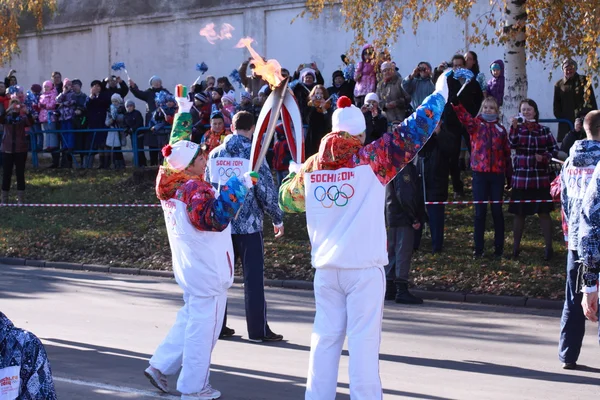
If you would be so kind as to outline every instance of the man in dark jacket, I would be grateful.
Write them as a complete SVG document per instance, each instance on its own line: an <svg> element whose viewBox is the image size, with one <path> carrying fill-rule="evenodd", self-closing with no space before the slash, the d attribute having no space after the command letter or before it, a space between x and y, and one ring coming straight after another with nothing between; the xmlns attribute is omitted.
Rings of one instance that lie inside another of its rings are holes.
<svg viewBox="0 0 600 400"><path fill-rule="evenodd" d="M431 137L419 152L419 168L421 175L421 181L425 187L425 202L443 202L448 200L448 191L449 177L447 172L449 167L449 152L452 145L452 136L447 130L443 124L439 124ZM443 248L445 217L445 205L427 205L426 208L431 235L432 249L433 254L441 252ZM420 228L416 238L415 248L419 247L422 230Z"/></svg>
<svg viewBox="0 0 600 400"><path fill-rule="evenodd" d="M464 194L464 184L460 176L460 172L459 161L461 149L461 142L463 138L467 149L470 153L470 139L466 130L457 117L452 107L451 102L462 88L463 83L455 79L448 79L449 95L449 100L444 111L443 120L446 128L453 135L453 145L450 154L449 169L453 187L455 193L455 197L462 197ZM479 84L475 78L467 84L460 97L460 102L474 118L478 113L483 99L483 93ZM460 55L455 55L452 59L452 69L466 68L466 64L464 56ZM434 76L439 77L444 69L444 65L440 65L436 70Z"/></svg>
<svg viewBox="0 0 600 400"><path fill-rule="evenodd" d="M327 89L329 96L336 96L336 98L332 100L332 104L335 104L338 98L342 96L346 96L354 102L354 95L353 95L355 83L353 80L351 81L346 80L342 71L341 70L337 70L333 72L332 77L333 85Z"/></svg>
<svg viewBox="0 0 600 400"><path fill-rule="evenodd" d="M138 150L138 167L147 167L147 162L144 150L144 132L137 131L144 126L144 122L142 114L137 110L135 108L135 102L132 100L127 100L125 104L126 112L124 119L126 127L125 132L131 135L132 143L135 139Z"/></svg>
<svg viewBox="0 0 600 400"><path fill-rule="evenodd" d="M93 149L103 149L106 147L107 129L105 123L106 115L111 103L111 96L109 92L101 90L101 81L95 79L91 84L90 95L86 104L87 117L88 125L88 129L98 129L98 131L86 134L86 143L85 148L90 150ZM99 157L100 161L100 169L108 168L110 159L105 153L100 153ZM92 152L86 160L85 168L92 168L94 156Z"/></svg>
<svg viewBox="0 0 600 400"><path fill-rule="evenodd" d="M33 399L56 400L57 396L55 390L50 366L44 346L35 335L27 331L17 328L13 324L4 314L0 311L0 382L2 398L13 399Z"/></svg>
<svg viewBox="0 0 600 400"><path fill-rule="evenodd" d="M386 223L388 230L388 251L389 263L386 267L386 300L395 299L395 303L410 304L422 304L423 300L410 293L408 289L408 280L416 230L420 229L425 212L422 187L420 183L419 176L416 166L412 163L408 163L404 168L386 187Z"/></svg>
<svg viewBox="0 0 600 400"><path fill-rule="evenodd" d="M576 117L582 109L589 108L593 110L597 110L597 105L592 85L589 89L589 93L586 93L586 89L588 77L577 74L577 63L571 59L567 59L562 63L562 68L564 76L555 85L554 92L553 109L555 117L559 119L567 119L573 123ZM569 129L569 124L560 123L557 139L558 142L562 142ZM588 98L586 101L586 94Z"/></svg>
<svg viewBox="0 0 600 400"><path fill-rule="evenodd" d="M147 103L147 106L145 120L146 126L148 126L152 118L153 113L156 111L157 107L155 100L157 93L163 91L167 92L168 94L172 94L162 86L162 80L157 76L152 76L149 81L150 86L151 87L143 91L139 89L137 85L133 80L129 79L129 84L131 92L135 97Z"/></svg>
<svg viewBox="0 0 600 400"><path fill-rule="evenodd" d="M116 93L120 95L124 99L127 95L129 93L129 89L124 81L119 77L113 75L110 77L105 78L102 82L102 91L108 91L111 96Z"/></svg>
<svg viewBox="0 0 600 400"><path fill-rule="evenodd" d="M574 129L568 132L562 141L560 148L563 157L557 157L565 160L569 156L569 152L575 141L582 140L586 138L586 134L583 128L583 121L586 115L592 110L587 108L579 112L578 117L575 121Z"/></svg>

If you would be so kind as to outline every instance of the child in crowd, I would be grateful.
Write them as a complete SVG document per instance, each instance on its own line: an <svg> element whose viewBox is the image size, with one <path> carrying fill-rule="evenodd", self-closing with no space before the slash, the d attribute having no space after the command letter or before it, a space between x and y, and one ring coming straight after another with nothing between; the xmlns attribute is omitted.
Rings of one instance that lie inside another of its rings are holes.
<svg viewBox="0 0 600 400"><path fill-rule="evenodd" d="M31 126L32 148L33 151L33 144L35 144L36 151L42 151L43 147L43 134L41 129L41 125L39 119L39 100L41 93L42 89L41 85L37 84L33 84L27 92L25 96L25 103L33 119L33 125Z"/></svg>
<svg viewBox="0 0 600 400"><path fill-rule="evenodd" d="M487 83L486 96L492 96L496 101L498 107L502 107L503 103L505 83L504 70L504 62L501 60L495 60L490 66L490 70L492 77Z"/></svg>
<svg viewBox="0 0 600 400"><path fill-rule="evenodd" d="M84 152L87 150L92 150L86 147L87 138L84 132L75 132L75 151L79 152L80 160L80 165L83 166L86 158L89 154ZM88 128L87 121L87 115L86 108L78 105L77 106L74 113L73 120L73 130L84 130Z"/></svg>
<svg viewBox="0 0 600 400"><path fill-rule="evenodd" d="M374 49L371 44L367 44L362 48L361 60L357 65L355 71L354 79L356 83L354 90L355 104L356 102L357 107L361 107L364 103L365 94L376 91L376 73L374 65Z"/></svg>
<svg viewBox="0 0 600 400"><path fill-rule="evenodd" d="M138 166L143 167L147 166L147 162L144 150L144 133L137 130L144 126L143 115L135 107L135 102L132 100L126 100L125 105L126 111L124 119L124 123L126 127L126 131L125 132L131 136L132 144L135 139L138 150Z"/></svg>
<svg viewBox="0 0 600 400"><path fill-rule="evenodd" d="M63 91L56 97L57 108L59 113L60 129L63 131L71 131L73 128L72 121L75 109L76 101L76 97L72 83L68 78L65 78L63 82ZM61 144L62 146L62 156L61 167L68 168L72 168L72 151L75 146L75 135L71 132L63 132Z"/></svg>
<svg viewBox="0 0 600 400"><path fill-rule="evenodd" d="M59 164L59 155L58 150L59 146L58 135L57 133L46 133L46 131L52 131L56 129L55 122L55 113L57 93L52 82L48 80L43 83L43 92L40 96L38 104L40 111L38 117L44 133L44 151L52 153L52 161L51 168L58 168Z"/></svg>
<svg viewBox="0 0 600 400"><path fill-rule="evenodd" d="M224 90L220 88L216 88L211 91L212 102L212 106L211 113L218 112L222 113L222 98L224 94Z"/></svg>
<svg viewBox="0 0 600 400"><path fill-rule="evenodd" d="M193 98L194 104L191 109L190 113L192 118L192 141L199 144L206 130L205 126L210 124L211 105L209 96L204 93L196 93Z"/></svg>
<svg viewBox="0 0 600 400"><path fill-rule="evenodd" d="M207 152L208 153L218 146L223 142L224 138L232 133L230 130L225 128L225 124L223 115L218 112L214 112L211 116L210 122L211 128L206 132L202 138L202 144L206 144Z"/></svg>
<svg viewBox="0 0 600 400"><path fill-rule="evenodd" d="M240 104L238 104L236 108L236 112L243 111L244 111L248 112L254 116L256 123L256 121L258 117L257 108L252 104L252 97L250 93L246 91L242 91L241 93L241 97ZM258 111L260 111L259 107Z"/></svg>
<svg viewBox="0 0 600 400"><path fill-rule="evenodd" d="M117 92L111 96L111 103L106 121L106 127L114 129L120 129L125 128L125 109L122 98ZM111 131L107 133L106 145L108 150L115 151L114 153L110 153L113 164L115 169L125 169L125 164L123 155L120 151L126 140L122 131Z"/></svg>
<svg viewBox="0 0 600 400"><path fill-rule="evenodd" d="M473 118L462 104L452 105L458 118L465 127L470 136L471 146L471 168L473 172L473 197L475 201L501 201L503 196L505 176L510 162L510 148L507 130L501 124L499 120L499 107L494 97L488 97L483 101L477 117ZM475 246L474 251L474 257L482 258L484 249L484 238L487 204L475 204L474 235ZM494 240L494 256L500 259L504 250L504 219L502 209L502 204L491 204L491 207L495 233Z"/></svg>
<svg viewBox="0 0 600 400"><path fill-rule="evenodd" d="M162 149L167 143L174 117L177 110L177 107L175 99L172 95L161 92L157 94L156 99L157 109L153 114L152 119L150 122L150 128L156 142L157 149ZM159 151L159 164L163 164L163 155Z"/></svg>
<svg viewBox="0 0 600 400"><path fill-rule="evenodd" d="M222 102L222 106L221 111L224 117L225 124L230 126L233 117L235 113L235 100L233 92L229 92L223 96L221 100Z"/></svg>
<svg viewBox="0 0 600 400"><path fill-rule="evenodd" d="M276 133L276 140L273 149L273 168L276 172L277 178L277 186L279 187L288 174L289 165L292 158L282 124L278 124L275 129Z"/></svg>

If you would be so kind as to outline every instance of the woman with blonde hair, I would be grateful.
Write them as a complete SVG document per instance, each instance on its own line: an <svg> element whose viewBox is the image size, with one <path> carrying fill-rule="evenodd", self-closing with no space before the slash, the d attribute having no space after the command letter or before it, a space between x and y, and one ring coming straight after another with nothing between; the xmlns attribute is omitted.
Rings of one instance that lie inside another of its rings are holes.
<svg viewBox="0 0 600 400"><path fill-rule="evenodd" d="M465 127L470 137L471 147L471 168L473 172L473 197L475 201L502 201L505 175L509 170L510 156L510 149L507 131L499 120L499 107L494 97L487 97L482 103L478 114L475 118L466 110L462 104L452 105L459 120ZM474 257L479 258L483 256L484 250L484 237L487 208L487 204L476 204L474 220ZM504 220L501 203L491 204L495 233L494 240L494 256L500 259L504 250Z"/></svg>
<svg viewBox="0 0 600 400"><path fill-rule="evenodd" d="M307 158L318 152L321 139L331 131L331 120L332 114L331 105L331 101L327 90L324 86L319 84L314 86L309 95L306 109L304 125L309 125L305 137L305 157Z"/></svg>

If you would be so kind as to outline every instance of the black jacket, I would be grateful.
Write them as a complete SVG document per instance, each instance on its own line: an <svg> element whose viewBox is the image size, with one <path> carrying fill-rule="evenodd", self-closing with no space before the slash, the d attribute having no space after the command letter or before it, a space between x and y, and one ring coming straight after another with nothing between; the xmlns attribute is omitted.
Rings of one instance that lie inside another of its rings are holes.
<svg viewBox="0 0 600 400"><path fill-rule="evenodd" d="M135 134L138 129L144 126L144 120L142 115L139 110L132 110L134 111L125 113L124 122L126 126L126 133L131 134Z"/></svg>
<svg viewBox="0 0 600 400"><path fill-rule="evenodd" d="M578 132L574 130L569 131L564 138L561 144L560 150L568 154L575 141L584 139L586 138L586 134L584 130L583 129L579 132Z"/></svg>
<svg viewBox="0 0 600 400"><path fill-rule="evenodd" d="M110 96L109 92L103 92L101 91L98 97L89 97L86 105L88 124L89 129L106 129L105 122L106 118L106 114L109 109L111 102Z"/></svg>
<svg viewBox="0 0 600 400"><path fill-rule="evenodd" d="M129 89L126 83L122 81L118 84L118 87L112 88L108 86L108 82L106 78L102 82L102 86L101 90L104 91L109 92L111 96L116 93L118 94L124 99L127 95L129 93Z"/></svg>
<svg viewBox="0 0 600 400"><path fill-rule="evenodd" d="M380 112L376 118L373 118L372 112L368 111L363 114L365 119L366 127L366 134L365 145L370 143L380 138L382 135L388 131L388 122L384 115Z"/></svg>
<svg viewBox="0 0 600 400"><path fill-rule="evenodd" d="M417 168L412 162L406 165L402 170L386 187L386 220L387 226L393 228L410 226L416 222L422 223L425 211L422 186Z"/></svg>
<svg viewBox="0 0 600 400"><path fill-rule="evenodd" d="M433 134L419 153L420 160L419 161L420 172L424 175L425 189L425 201L448 201L449 169L449 153L448 149L451 145L452 138L450 133L443 127L439 134Z"/></svg>
<svg viewBox="0 0 600 400"><path fill-rule="evenodd" d="M343 84L339 88L334 85L328 88L327 89L329 96L336 94L338 97L345 96L349 97L354 104L354 94L355 81L351 80L352 81L345 80Z"/></svg>

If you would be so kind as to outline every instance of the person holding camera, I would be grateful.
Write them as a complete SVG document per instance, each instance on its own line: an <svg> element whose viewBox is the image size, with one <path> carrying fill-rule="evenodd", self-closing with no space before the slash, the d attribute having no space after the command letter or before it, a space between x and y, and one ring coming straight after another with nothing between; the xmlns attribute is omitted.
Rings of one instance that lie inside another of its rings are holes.
<svg viewBox="0 0 600 400"><path fill-rule="evenodd" d="M394 64L391 62L384 62L381 67L383 78L383 80L377 84L377 94L380 100L381 100L380 105L388 121L403 121L406 116L406 111L411 101L411 97L402 87L402 82L396 73Z"/></svg>
<svg viewBox="0 0 600 400"><path fill-rule="evenodd" d="M539 124L539 113L537 103L530 99L524 99L519 106L520 114L511 119L511 126L509 134L509 141L513 156L512 162L513 167L511 200L551 200L550 190L551 176L548 168L552 158L558 151L558 145L549 128ZM514 222L513 233L514 237L513 250L513 258L518 258L520 251L520 245L526 216L538 214L541 228L545 242L544 260L549 260L553 256L552 237L552 230L550 212L554 210L553 202L534 202L530 203L511 203L507 210L514 215Z"/></svg>
<svg viewBox="0 0 600 400"><path fill-rule="evenodd" d="M366 127L366 135L365 144L368 144L382 137L388 130L388 121L379 108L379 99L376 93L368 93L365 97L365 103L361 108L361 110L365 119Z"/></svg>
<svg viewBox="0 0 600 400"><path fill-rule="evenodd" d="M305 157L309 157L319 151L321 140L325 135L331 131L332 121L332 117L331 102L327 91L324 86L319 84L313 87L309 95L308 103L305 108L305 115L304 124L308 125L305 140Z"/></svg>
<svg viewBox="0 0 600 400"><path fill-rule="evenodd" d="M433 93L435 88L431 78L432 70L431 64L422 60L408 77L406 77L402 82L402 87L411 97L411 107L416 110L426 97Z"/></svg>
<svg viewBox="0 0 600 400"><path fill-rule="evenodd" d="M7 204L13 171L16 168L17 188L17 198L18 204L24 204L25 176L25 167L28 151L28 147L26 127L30 127L33 123L33 119L30 112L20 99L19 100L18 92L12 95L8 107L5 112L0 115L0 122L4 127L4 133L0 147L2 153L3 171L2 188L0 200L2 204ZM20 87L16 86L17 90L23 91Z"/></svg>

